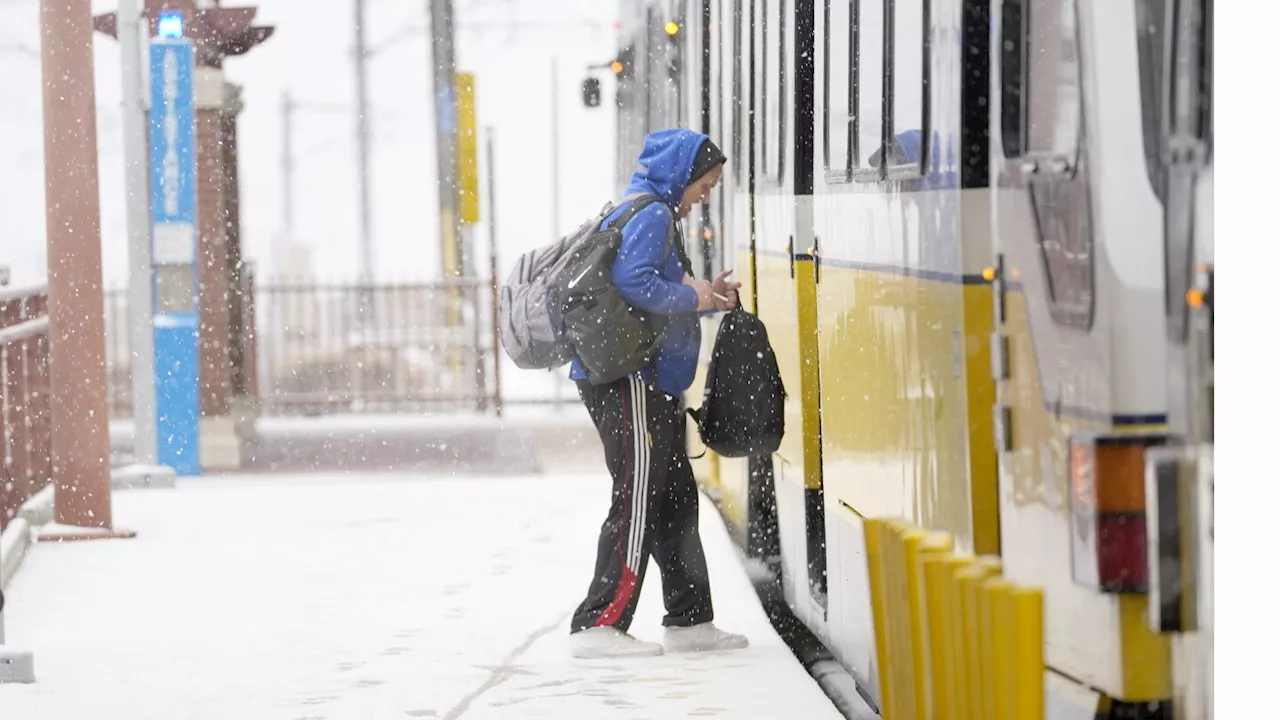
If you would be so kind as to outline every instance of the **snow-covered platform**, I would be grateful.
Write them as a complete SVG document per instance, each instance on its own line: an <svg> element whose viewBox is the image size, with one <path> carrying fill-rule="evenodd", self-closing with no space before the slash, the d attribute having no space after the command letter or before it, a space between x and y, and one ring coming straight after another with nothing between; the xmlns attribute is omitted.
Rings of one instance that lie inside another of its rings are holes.
<svg viewBox="0 0 1280 720"><path fill-rule="evenodd" d="M609 482L603 475L440 478L413 474L239 476L179 481L175 490L118 491L114 497L115 524L138 531L135 539L36 545L6 591L8 642L34 652L37 683L0 686L0 717L28 720L70 720L74 718L347 720L409 718L669 718L839 718L837 711L772 630L711 503L703 499L701 530L711 570L718 625L750 636L751 648L731 653L604 661L575 661L567 653L567 617L588 585L598 527L608 502ZM652 567L632 631L644 639L660 639L660 576Z"/></svg>
<svg viewBox="0 0 1280 720"><path fill-rule="evenodd" d="M257 474L335 472L425 472L437 475L522 475L557 471L566 467L602 467L603 455L595 428L582 404L573 402L558 411L549 407L513 407L501 419L482 414L398 415L336 415L317 417L264 417L256 420L254 436L242 443L240 472ZM111 421L112 466L123 466L133 462L133 427L130 419Z"/></svg>

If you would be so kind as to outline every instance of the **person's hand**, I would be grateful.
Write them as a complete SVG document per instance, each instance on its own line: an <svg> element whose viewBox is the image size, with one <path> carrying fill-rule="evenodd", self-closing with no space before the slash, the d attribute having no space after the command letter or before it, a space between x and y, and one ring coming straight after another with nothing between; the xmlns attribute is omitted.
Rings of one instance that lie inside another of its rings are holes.
<svg viewBox="0 0 1280 720"><path fill-rule="evenodd" d="M722 312L731 310L738 306L738 290L743 284L727 279L734 271L730 269L720 274L711 285L715 309Z"/></svg>
<svg viewBox="0 0 1280 720"><path fill-rule="evenodd" d="M697 294L698 298L698 303L697 312L702 312L714 309L716 308L716 301L713 295L712 283L686 275L684 279L684 284L693 288Z"/></svg>

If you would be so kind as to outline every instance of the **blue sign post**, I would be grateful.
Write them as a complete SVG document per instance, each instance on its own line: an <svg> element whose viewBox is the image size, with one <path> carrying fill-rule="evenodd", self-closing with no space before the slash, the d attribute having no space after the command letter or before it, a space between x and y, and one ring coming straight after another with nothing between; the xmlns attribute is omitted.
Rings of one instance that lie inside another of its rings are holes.
<svg viewBox="0 0 1280 720"><path fill-rule="evenodd" d="M160 36L150 43L150 197L154 303L153 323L156 382L157 461L173 468L178 475L200 474L199 440L200 400L199 386L197 241L195 109L194 96L194 54L192 41L182 37L182 15L165 12L159 22Z"/></svg>

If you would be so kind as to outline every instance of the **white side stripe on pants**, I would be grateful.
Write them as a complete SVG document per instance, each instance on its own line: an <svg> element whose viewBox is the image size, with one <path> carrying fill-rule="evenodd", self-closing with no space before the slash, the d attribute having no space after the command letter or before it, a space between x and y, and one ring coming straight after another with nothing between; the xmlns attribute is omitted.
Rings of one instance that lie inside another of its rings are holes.
<svg viewBox="0 0 1280 720"><path fill-rule="evenodd" d="M647 509L647 491L650 449L648 439L646 394L643 380L634 376L629 379L632 398L631 416L633 447L633 467L631 512L626 564L634 573L639 574Z"/></svg>

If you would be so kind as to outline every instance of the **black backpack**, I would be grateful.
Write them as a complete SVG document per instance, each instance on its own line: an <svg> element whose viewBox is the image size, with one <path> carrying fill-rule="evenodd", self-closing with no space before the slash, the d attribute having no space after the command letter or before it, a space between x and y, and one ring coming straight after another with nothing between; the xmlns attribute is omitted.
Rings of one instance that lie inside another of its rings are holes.
<svg viewBox="0 0 1280 720"><path fill-rule="evenodd" d="M700 436L706 447L723 457L766 456L778 451L784 432L784 405L786 396L775 355L768 339L766 328L759 318L739 307L727 314L722 320L707 371L702 408L688 411L697 423Z"/></svg>

